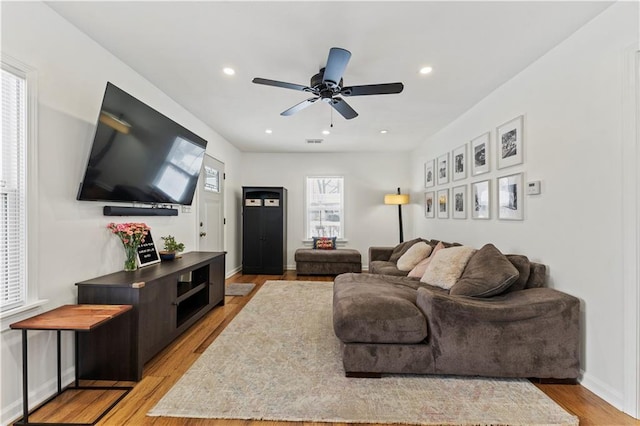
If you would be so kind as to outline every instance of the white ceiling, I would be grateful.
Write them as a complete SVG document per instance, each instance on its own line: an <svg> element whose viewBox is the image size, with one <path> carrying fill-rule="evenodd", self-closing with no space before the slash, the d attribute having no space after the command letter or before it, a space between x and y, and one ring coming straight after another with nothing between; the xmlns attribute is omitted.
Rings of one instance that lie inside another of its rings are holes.
<svg viewBox="0 0 640 426"><path fill-rule="evenodd" d="M48 2L49 6L142 75L241 150L257 152L409 151L455 119L492 91L547 52L611 4L607 2L523 2L398 2L394 1L376 2L241 2L120 1L116 2ZM253 84L251 78L258 77L308 85L310 77L325 65L330 47L340 47L351 51L352 56L344 75L344 86L403 81L405 88L401 94L344 98L360 115L350 121L333 112L334 127L330 128L332 107L318 102L292 116L279 116L281 112L309 97L309 93ZM417 71L426 64L435 70L425 77ZM222 67L233 67L237 73L231 78L222 73ZM324 138L322 145L308 145L305 139ZM332 131L327 137L320 133L325 129Z"/></svg>

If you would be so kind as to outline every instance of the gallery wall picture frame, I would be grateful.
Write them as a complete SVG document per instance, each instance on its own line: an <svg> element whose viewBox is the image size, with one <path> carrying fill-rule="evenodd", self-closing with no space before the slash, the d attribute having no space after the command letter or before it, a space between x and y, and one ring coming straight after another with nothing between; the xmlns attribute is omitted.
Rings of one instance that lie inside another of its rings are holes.
<svg viewBox="0 0 640 426"><path fill-rule="evenodd" d="M455 187L452 189L451 202L452 217L455 219L467 219L467 185L461 185Z"/></svg>
<svg viewBox="0 0 640 426"><path fill-rule="evenodd" d="M435 172L434 163L435 163L434 159L432 159L424 163L425 181L425 188L429 188L434 186L435 184Z"/></svg>
<svg viewBox="0 0 640 426"><path fill-rule="evenodd" d="M449 152L438 157L436 166L437 176L437 181L438 185L448 184L449 180Z"/></svg>
<svg viewBox="0 0 640 426"><path fill-rule="evenodd" d="M425 196L424 200L425 204L425 217L428 218L434 218L435 216L436 205L435 198L435 192L433 191L427 191L429 192L425 192L424 197Z"/></svg>
<svg viewBox="0 0 640 426"><path fill-rule="evenodd" d="M466 144L453 150L452 155L452 180L456 181L464 179L467 177L467 148Z"/></svg>
<svg viewBox="0 0 640 426"><path fill-rule="evenodd" d="M504 176L497 179L498 209L498 218L506 220L523 220L524 216L523 175L522 173L515 174Z"/></svg>
<svg viewBox="0 0 640 426"><path fill-rule="evenodd" d="M496 150L498 159L496 168L501 169L523 163L524 135L524 116L521 115L503 124L497 128L496 133L497 146Z"/></svg>
<svg viewBox="0 0 640 426"><path fill-rule="evenodd" d="M490 171L490 132L487 132L471 140L470 145L470 151L471 175L476 176Z"/></svg>
<svg viewBox="0 0 640 426"><path fill-rule="evenodd" d="M437 205L438 215L437 213L438 218L443 219L447 219L449 216L449 189L442 189L437 191L437 201L438 201Z"/></svg>
<svg viewBox="0 0 640 426"><path fill-rule="evenodd" d="M490 179L471 183L471 215L473 219L491 219L491 188Z"/></svg>

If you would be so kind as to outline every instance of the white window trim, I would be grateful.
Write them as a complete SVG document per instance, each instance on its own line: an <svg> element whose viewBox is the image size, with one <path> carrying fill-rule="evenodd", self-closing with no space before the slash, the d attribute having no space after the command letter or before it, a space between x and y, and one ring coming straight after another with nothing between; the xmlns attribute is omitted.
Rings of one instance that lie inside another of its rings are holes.
<svg viewBox="0 0 640 426"><path fill-rule="evenodd" d="M342 237L336 239L336 246L345 246L348 242L346 235L346 219L345 193L347 184L347 180L344 175L326 174L328 175L317 174L311 175L305 176L303 184L304 192L303 203L303 233L304 237L302 241L304 246L311 246L313 243L313 238L306 238L307 233L308 221L307 207L308 203L307 182L308 178L341 178L343 182L341 197L342 213L341 223Z"/></svg>
<svg viewBox="0 0 640 426"><path fill-rule="evenodd" d="M38 222L38 158L38 135L37 131L38 91L37 85L38 81L37 70L3 53L0 63L3 69L24 77L27 82L27 147L27 169L26 173L27 185L27 192L26 209L27 213L26 234L27 247L26 296L25 304L3 312L0 316L2 323L0 327L4 329L5 321L24 316L20 314L31 311L47 303L47 300L42 300L38 298Z"/></svg>

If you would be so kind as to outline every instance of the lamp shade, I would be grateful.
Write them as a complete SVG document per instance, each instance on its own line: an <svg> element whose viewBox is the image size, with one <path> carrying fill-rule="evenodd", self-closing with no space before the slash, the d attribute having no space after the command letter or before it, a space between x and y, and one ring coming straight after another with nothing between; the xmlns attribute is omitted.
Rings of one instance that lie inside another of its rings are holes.
<svg viewBox="0 0 640 426"><path fill-rule="evenodd" d="M409 204L410 200L410 198L408 194L385 194L384 199L384 204L389 205L400 205Z"/></svg>

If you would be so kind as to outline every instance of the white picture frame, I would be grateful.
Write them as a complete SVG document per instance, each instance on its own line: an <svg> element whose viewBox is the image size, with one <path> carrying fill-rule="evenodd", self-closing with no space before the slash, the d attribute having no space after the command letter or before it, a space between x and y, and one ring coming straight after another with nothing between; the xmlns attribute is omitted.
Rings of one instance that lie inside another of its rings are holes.
<svg viewBox="0 0 640 426"><path fill-rule="evenodd" d="M452 151L452 180L455 181L461 180L467 178L467 145L465 144L457 148Z"/></svg>
<svg viewBox="0 0 640 426"><path fill-rule="evenodd" d="M471 215L473 219L491 219L491 188L490 179L471 183Z"/></svg>
<svg viewBox="0 0 640 426"><path fill-rule="evenodd" d="M523 220L524 216L524 207L523 174L518 173L501 177L497 179L498 211L498 218L505 220Z"/></svg>
<svg viewBox="0 0 640 426"><path fill-rule="evenodd" d="M442 189L437 191L437 207L438 213L437 215L439 219L445 219L449 218L449 189Z"/></svg>
<svg viewBox="0 0 640 426"><path fill-rule="evenodd" d="M481 135L471 140L470 145L470 155L469 153L471 168L471 175L476 176L490 172L490 132L486 132Z"/></svg>
<svg viewBox="0 0 640 426"><path fill-rule="evenodd" d="M467 194L467 185L461 185L453 188L451 198L451 207L452 215L453 219L467 219L467 207L468 203Z"/></svg>
<svg viewBox="0 0 640 426"><path fill-rule="evenodd" d="M433 191L428 191L424 193L424 196L425 218L434 218L435 216L436 205L435 198L435 192Z"/></svg>
<svg viewBox="0 0 640 426"><path fill-rule="evenodd" d="M524 135L524 116L521 115L498 127L496 133L497 168L501 169L523 163Z"/></svg>
<svg viewBox="0 0 640 426"><path fill-rule="evenodd" d="M424 163L425 181L425 188L429 188L435 186L435 168L434 163L435 163L434 159L432 159Z"/></svg>
<svg viewBox="0 0 640 426"><path fill-rule="evenodd" d="M436 169L437 173L437 181L438 185L441 185L449 183L449 152L440 156L437 159Z"/></svg>

